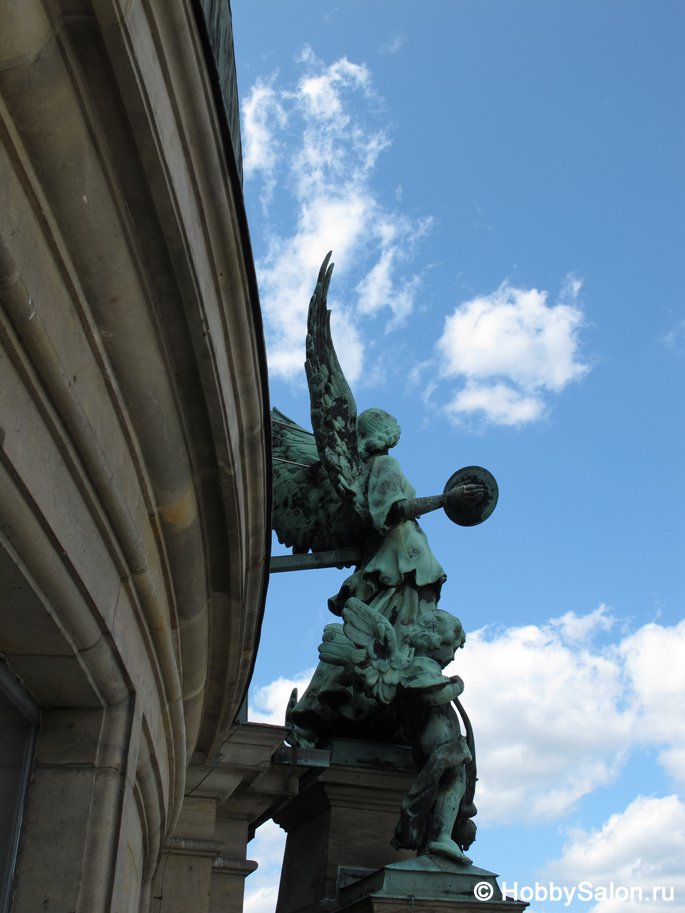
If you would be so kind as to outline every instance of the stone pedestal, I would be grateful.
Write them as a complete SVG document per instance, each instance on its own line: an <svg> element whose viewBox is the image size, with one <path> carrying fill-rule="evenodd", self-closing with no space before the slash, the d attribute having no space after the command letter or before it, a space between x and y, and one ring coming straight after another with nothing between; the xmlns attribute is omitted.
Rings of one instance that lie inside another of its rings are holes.
<svg viewBox="0 0 685 913"><path fill-rule="evenodd" d="M276 913L319 913L322 899L335 899L339 867L374 871L386 865L415 857L413 851L396 849L390 844L399 816L401 803L416 775L408 747L340 740L330 744L331 764L323 773L304 776L298 795L272 818L288 833Z"/></svg>
<svg viewBox="0 0 685 913"><path fill-rule="evenodd" d="M284 728L264 724L242 723L223 744L220 758L195 758L187 770L187 790L184 805L173 835L165 844L152 892L153 904L149 910L160 908L165 913L242 913L245 880L257 867L257 862L247 859L247 846L257 826L270 818L273 810L279 808L297 794L299 778L309 770L328 766L329 751L297 751L283 744ZM116 907L117 911L132 908Z"/></svg>
<svg viewBox="0 0 685 913"><path fill-rule="evenodd" d="M401 804L416 776L409 747L335 739L328 747L331 752L330 767L320 772L311 771L301 779L298 795L272 817L288 834L276 913L438 913L521 913L528 904L503 899L495 874L472 865L463 865L439 855L417 857L412 850L395 850L390 842L399 818ZM477 900L473 888L484 882L487 901Z"/></svg>
<svg viewBox="0 0 685 913"><path fill-rule="evenodd" d="M439 855L425 855L385 866L375 871L339 869L336 898L331 902L324 902L322 910L338 913L409 913L495 913L521 913L528 904L504 899L493 873L473 865L463 865ZM479 900L473 890L484 891L489 900Z"/></svg>

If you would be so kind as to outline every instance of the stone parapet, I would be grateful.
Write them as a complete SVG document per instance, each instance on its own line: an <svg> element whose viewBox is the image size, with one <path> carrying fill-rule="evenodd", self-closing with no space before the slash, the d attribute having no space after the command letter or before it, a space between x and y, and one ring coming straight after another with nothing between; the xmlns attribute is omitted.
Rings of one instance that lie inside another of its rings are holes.
<svg viewBox="0 0 685 913"><path fill-rule="evenodd" d="M163 903L163 913L242 913L245 878L257 869L257 862L247 859L247 849L257 827L287 805L297 794L301 778L317 770L325 770L329 763L330 751L298 751L284 745L285 728L263 724L244 723L231 729L216 758L195 757L188 771L188 788L182 813L172 837L165 848L153 895Z"/></svg>
<svg viewBox="0 0 685 913"><path fill-rule="evenodd" d="M401 804L417 775L409 747L338 739L330 742L331 762L327 769L310 771L301 778L298 795L273 814L273 818L288 834L276 913L401 913L420 910L426 913L475 913L521 913L527 904L503 899L494 873L437 855L417 857L413 850L397 850L390 844L399 818ZM473 890L478 883L486 883L490 896L486 903L477 899Z"/></svg>
<svg viewBox="0 0 685 913"><path fill-rule="evenodd" d="M288 834L276 913L319 913L319 905L324 898L335 898L339 867L358 868L373 871L388 864L410 858L414 855L412 851L395 849L390 843L399 817L401 803L414 779L410 751L404 746L377 745L349 740L334 740L331 744L331 766L322 772L314 771L302 778L299 792L292 801L273 814L273 818Z"/></svg>
<svg viewBox="0 0 685 913"><path fill-rule="evenodd" d="M230 4L182 0L0 0L0 651L11 674L24 685L42 712L31 782L13 884L15 913L33 910L147 913L157 868L191 856L168 838L211 840L214 835L179 831L191 758L215 758L244 700L256 655L267 585L270 544L271 465L268 385L259 300L241 189L236 98L228 104L232 135L226 140L224 109L214 94L214 63L232 75ZM205 58L204 25L212 26L217 59ZM212 867L212 853L192 857L192 866Z"/></svg>

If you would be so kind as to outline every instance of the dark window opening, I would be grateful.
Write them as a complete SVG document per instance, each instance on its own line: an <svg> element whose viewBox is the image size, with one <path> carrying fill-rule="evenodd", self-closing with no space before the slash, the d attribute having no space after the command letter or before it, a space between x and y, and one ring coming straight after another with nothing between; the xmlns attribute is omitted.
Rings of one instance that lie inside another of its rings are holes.
<svg viewBox="0 0 685 913"><path fill-rule="evenodd" d="M39 720L39 710L34 701L4 663L0 664L0 913L9 911L20 833L33 760L35 743Z"/></svg>

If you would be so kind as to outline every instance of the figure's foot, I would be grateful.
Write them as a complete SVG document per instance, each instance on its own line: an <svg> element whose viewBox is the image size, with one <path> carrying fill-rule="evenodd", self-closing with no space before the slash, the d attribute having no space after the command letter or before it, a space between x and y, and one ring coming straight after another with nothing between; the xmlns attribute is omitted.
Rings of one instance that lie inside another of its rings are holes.
<svg viewBox="0 0 685 913"><path fill-rule="evenodd" d="M458 862L466 864L470 864L472 860L466 856L457 844L451 839L444 835L429 843L426 848L426 852L444 855Z"/></svg>

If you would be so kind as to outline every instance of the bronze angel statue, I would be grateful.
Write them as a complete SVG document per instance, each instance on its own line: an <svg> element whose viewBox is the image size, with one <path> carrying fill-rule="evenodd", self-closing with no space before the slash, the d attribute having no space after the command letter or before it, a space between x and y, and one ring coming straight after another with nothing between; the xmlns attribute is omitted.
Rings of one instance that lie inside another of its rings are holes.
<svg viewBox="0 0 685 913"><path fill-rule="evenodd" d="M473 466L454 474L442 495L419 498L390 451L399 441L401 430L396 420L382 409L372 408L359 414L333 345L326 300L333 267L327 254L309 308L305 366L310 395L313 434L273 409L274 475L273 525L280 542L300 553L358 547L359 563L327 605L344 623L326 625L316 674L300 700L294 691L287 710L288 739L294 746L322 747L335 736L410 745L420 773L404 802L393 845L443 855L469 863L463 852L475 838L475 751L470 723L458 700L464 686L459 676L447 677L442 673L466 639L458 619L437 607L446 574L433 554L418 518L441 507L458 523L471 526L489 516L497 500L496 484L487 471Z"/></svg>

